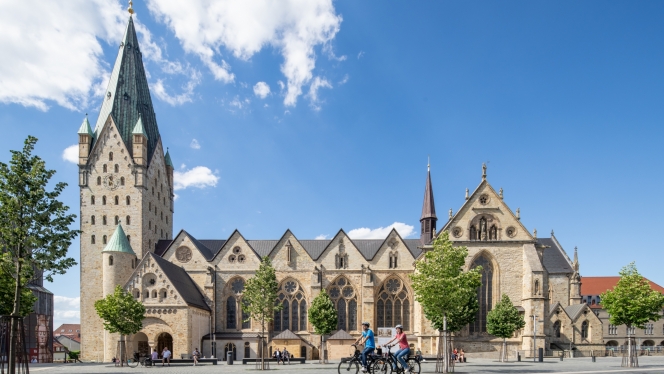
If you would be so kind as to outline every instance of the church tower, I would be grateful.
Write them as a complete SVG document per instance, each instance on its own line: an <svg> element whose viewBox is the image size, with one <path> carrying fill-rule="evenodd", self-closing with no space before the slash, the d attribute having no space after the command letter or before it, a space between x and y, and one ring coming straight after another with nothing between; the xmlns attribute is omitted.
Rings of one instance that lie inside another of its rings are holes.
<svg viewBox="0 0 664 374"><path fill-rule="evenodd" d="M86 118L78 131L79 149L80 220L82 233L80 239L81 299L81 349L84 360L110 360L109 354L114 348L104 346L110 341L94 308L94 301L103 298L117 284L124 285L130 272L124 271L109 273L109 262L114 261L113 269L135 266L146 253L153 252L159 239L172 239L173 195L173 167L169 155L164 153L134 24L131 14L109 81L94 130ZM113 248L129 248L133 253L105 250L113 242ZM135 254L136 260L127 260Z"/></svg>
<svg viewBox="0 0 664 374"><path fill-rule="evenodd" d="M433 192L430 174L430 165L427 165L427 176L421 219L420 217L421 227L421 239L422 244L429 244L431 241L433 236L436 232L436 226L437 218L436 216Z"/></svg>

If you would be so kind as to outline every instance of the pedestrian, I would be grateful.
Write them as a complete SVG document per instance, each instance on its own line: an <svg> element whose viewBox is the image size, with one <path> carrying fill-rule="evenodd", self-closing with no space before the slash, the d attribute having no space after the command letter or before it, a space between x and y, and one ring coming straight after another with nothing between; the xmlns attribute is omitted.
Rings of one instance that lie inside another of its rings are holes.
<svg viewBox="0 0 664 374"><path fill-rule="evenodd" d="M199 352L198 348L195 348L192 355L194 362L193 366L197 366L196 365L198 362L200 356L200 352Z"/></svg>
<svg viewBox="0 0 664 374"><path fill-rule="evenodd" d="M465 363L466 361L465 353L463 349L461 347L459 354L459 362L461 362Z"/></svg>
<svg viewBox="0 0 664 374"><path fill-rule="evenodd" d="M284 347L282 351L282 360L285 365L287 360L289 365L290 365L290 352L287 351L286 347Z"/></svg>
<svg viewBox="0 0 664 374"><path fill-rule="evenodd" d="M171 351L167 348L169 347L164 347L163 351L162 352L162 358L163 358L162 362L162 366L164 366L164 363L168 363L169 368L170 367L170 363Z"/></svg>
<svg viewBox="0 0 664 374"><path fill-rule="evenodd" d="M399 345L399 350L395 354L395 356L401 365L404 370L404 372L408 372L410 369L405 359L410 352L409 344L408 344L406 335L403 330L403 326L399 324L395 328L397 333L395 337L386 344L388 345L395 340ZM393 363L393 370L397 372L396 364L397 363Z"/></svg>
<svg viewBox="0 0 664 374"><path fill-rule="evenodd" d="M157 360L159 359L157 349L155 348L153 348L153 350L151 354L152 364L155 365Z"/></svg>
<svg viewBox="0 0 664 374"><path fill-rule="evenodd" d="M278 348L277 348L275 352L275 357L277 361L277 364L278 366L281 360L281 353Z"/></svg>
<svg viewBox="0 0 664 374"><path fill-rule="evenodd" d="M420 349L419 346L416 350L415 354L415 358L419 361L425 362L427 360L423 359L423 357Z"/></svg>
<svg viewBox="0 0 664 374"><path fill-rule="evenodd" d="M362 325L363 331L361 337L356 341L354 345L360 345L364 344L364 348L365 347L360 356L362 364L362 372L367 372L367 356L372 353L375 349L375 340L373 331L370 328L370 322L363 322Z"/></svg>

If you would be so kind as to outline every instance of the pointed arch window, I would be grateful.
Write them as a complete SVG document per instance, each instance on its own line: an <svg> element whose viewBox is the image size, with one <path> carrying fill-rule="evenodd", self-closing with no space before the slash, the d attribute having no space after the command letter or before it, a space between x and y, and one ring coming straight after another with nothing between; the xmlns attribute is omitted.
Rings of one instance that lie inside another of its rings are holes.
<svg viewBox="0 0 664 374"><path fill-rule="evenodd" d="M227 299L226 308L226 329L237 329L237 314L236 316L237 308L236 299L232 296Z"/></svg>
<svg viewBox="0 0 664 374"><path fill-rule="evenodd" d="M119 166L120 165L116 164L114 166L114 171L115 173L119 173Z"/></svg>
<svg viewBox="0 0 664 374"><path fill-rule="evenodd" d="M242 329L247 329L251 328L251 323L249 314L244 311L242 299L242 294L244 290L245 283L242 278L236 278L228 283L227 293L233 293L227 300L226 307L227 312L226 317L227 322L225 327L228 329L237 329L237 326L241 326ZM240 317L239 323L238 321L238 317Z"/></svg>
<svg viewBox="0 0 664 374"><path fill-rule="evenodd" d="M377 323L376 327L390 327L399 324L403 325L405 331L410 331L410 297L409 292L404 283L398 277L390 277L382 285L377 295L378 301L376 305L376 319Z"/></svg>
<svg viewBox="0 0 664 374"><path fill-rule="evenodd" d="M561 323L560 321L556 321L553 326L554 334L554 335L556 338L560 338L561 336Z"/></svg>
<svg viewBox="0 0 664 374"><path fill-rule="evenodd" d="M109 161L113 161L113 152L109 152L109 156L108 157Z"/></svg>
<svg viewBox="0 0 664 374"><path fill-rule="evenodd" d="M293 279L289 279L282 283L278 291L278 298L277 303L282 304L282 310L275 312L274 325L274 331L283 331L287 329L294 331L307 331L306 314L301 314L303 307L306 312L306 298L302 288L298 282Z"/></svg>
<svg viewBox="0 0 664 374"><path fill-rule="evenodd" d="M584 339L588 339L588 336L589 324L587 320L582 322L581 331L581 338Z"/></svg>
<svg viewBox="0 0 664 374"><path fill-rule="evenodd" d="M342 329L346 331L354 331L358 330L357 321L357 293L348 278L341 276L329 287L328 292L337 310L338 320L338 324L337 329Z"/></svg>
<svg viewBox="0 0 664 374"><path fill-rule="evenodd" d="M487 332L486 327L486 320L488 312L492 309L493 297L493 267L489 259L486 256L482 255L476 259L471 266L471 269L481 265L482 267L481 279L482 283L478 290L479 309L474 322L470 324L470 333L478 334Z"/></svg>
<svg viewBox="0 0 664 374"><path fill-rule="evenodd" d="M126 196L126 205L130 205L130 196Z"/></svg>

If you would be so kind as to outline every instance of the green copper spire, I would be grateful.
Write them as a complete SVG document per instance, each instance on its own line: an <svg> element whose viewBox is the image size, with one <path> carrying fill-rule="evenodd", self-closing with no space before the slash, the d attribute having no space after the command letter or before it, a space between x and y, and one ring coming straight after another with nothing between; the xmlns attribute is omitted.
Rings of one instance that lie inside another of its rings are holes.
<svg viewBox="0 0 664 374"><path fill-rule="evenodd" d="M121 252L125 253L136 254L132 249L128 239L123 230L121 224L118 224L117 228L113 234L102 252Z"/></svg>
<svg viewBox="0 0 664 374"><path fill-rule="evenodd" d="M174 168L169 152L168 147L167 150L165 157L165 161L166 165Z"/></svg>
<svg viewBox="0 0 664 374"><path fill-rule="evenodd" d="M94 133L93 132L90 124L88 120L87 113L86 116L81 126L78 131L79 136L80 135L88 135L92 137L94 137Z"/></svg>
<svg viewBox="0 0 664 374"><path fill-rule="evenodd" d="M116 124L120 135L130 153L133 153L132 142L132 131L140 118L144 131L147 136L147 147L148 163L150 162L160 138L156 117L154 110L142 57L142 51L139 45L134 24L133 18L130 15L124 37L119 44L119 51L103 98L101 107L94 131L98 135L110 116Z"/></svg>
<svg viewBox="0 0 664 374"><path fill-rule="evenodd" d="M142 135L146 138L148 138L147 134L144 128L142 120L140 114L138 120L132 131L132 134L137 135Z"/></svg>

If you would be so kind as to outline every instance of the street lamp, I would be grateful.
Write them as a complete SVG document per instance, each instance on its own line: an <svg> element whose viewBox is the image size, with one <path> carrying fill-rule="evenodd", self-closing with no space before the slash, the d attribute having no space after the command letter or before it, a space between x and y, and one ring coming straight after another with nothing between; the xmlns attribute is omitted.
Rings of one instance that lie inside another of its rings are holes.
<svg viewBox="0 0 664 374"><path fill-rule="evenodd" d="M533 361L535 362L537 361L536 352L537 348L536 343L537 327L538 319L537 313L537 309L535 309L535 314L531 315L533 319Z"/></svg>

